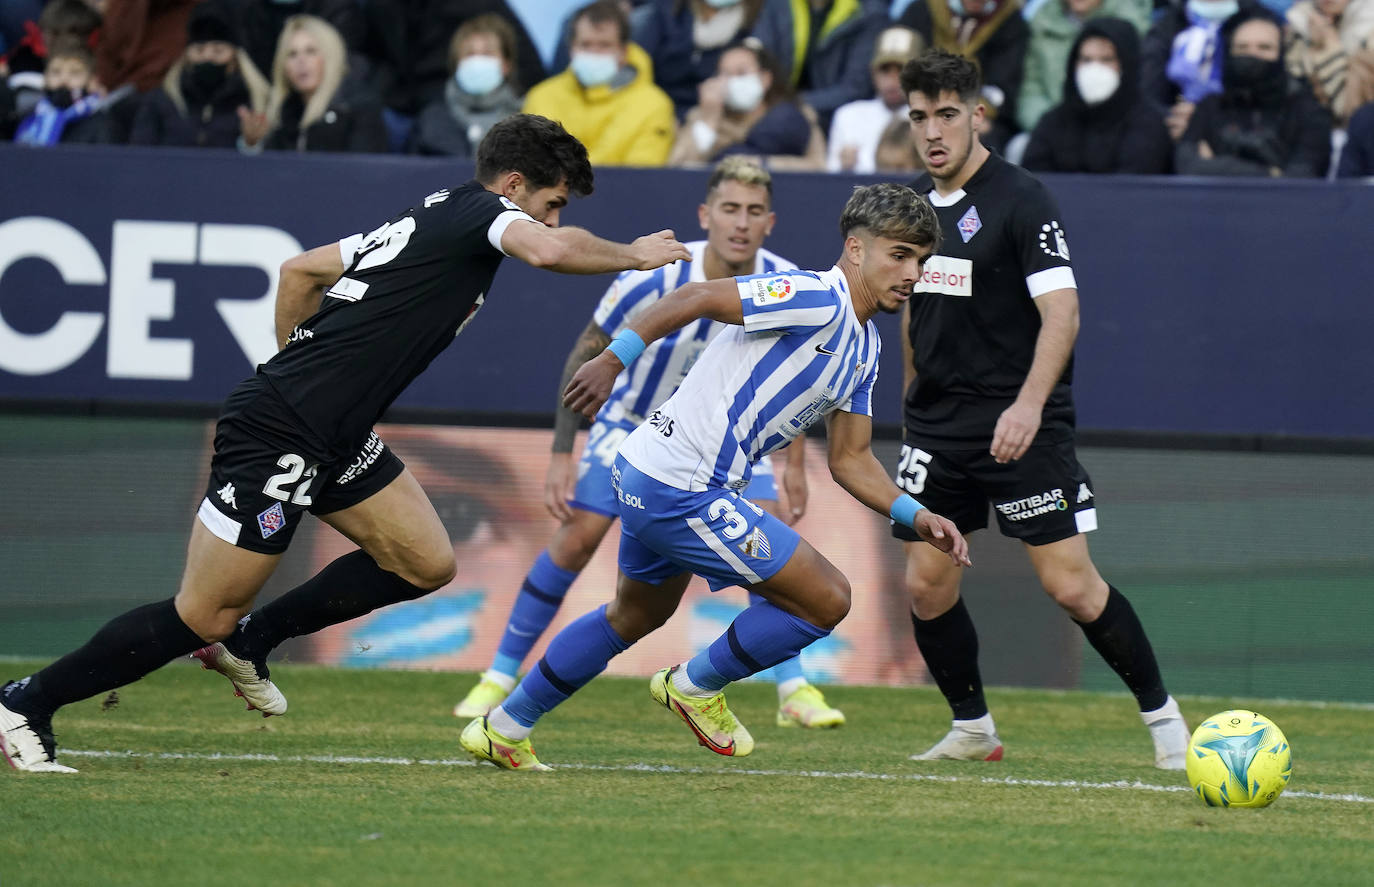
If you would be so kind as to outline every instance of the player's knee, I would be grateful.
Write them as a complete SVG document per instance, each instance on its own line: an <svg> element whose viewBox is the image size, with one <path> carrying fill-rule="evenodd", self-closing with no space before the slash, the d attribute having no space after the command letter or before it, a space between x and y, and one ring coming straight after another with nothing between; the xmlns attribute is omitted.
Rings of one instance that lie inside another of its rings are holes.
<svg viewBox="0 0 1374 887"><path fill-rule="evenodd" d="M427 591L433 591L448 585L456 576L458 566L450 548L444 552L437 552L417 558L408 568L409 575L401 574L409 583Z"/></svg>
<svg viewBox="0 0 1374 887"><path fill-rule="evenodd" d="M1108 590L1106 583L1098 577L1070 575L1049 580L1044 583L1045 590L1059 606L1075 619L1082 622L1092 621L1100 615L1106 601Z"/></svg>
<svg viewBox="0 0 1374 887"><path fill-rule="evenodd" d="M569 522L560 527L549 547L550 556L556 565L563 569L573 572L579 572L584 569L596 552L602 537L598 534L590 534L574 522Z"/></svg>
<svg viewBox="0 0 1374 887"><path fill-rule="evenodd" d="M851 604L851 588L844 576L836 572L834 576L829 577L821 594L817 595L815 602L811 609L813 619L809 620L816 626L829 630L833 629L848 615Z"/></svg>
<svg viewBox="0 0 1374 887"><path fill-rule="evenodd" d="M240 618L245 614L246 610L236 609L208 612L189 612L180 614L183 622L190 630L207 643L214 643L228 638L234 631Z"/></svg>
<svg viewBox="0 0 1374 887"><path fill-rule="evenodd" d="M632 643L642 638L665 624L672 612L670 609L647 606L640 600L631 600L619 595L607 606L606 617L612 628L622 640Z"/></svg>

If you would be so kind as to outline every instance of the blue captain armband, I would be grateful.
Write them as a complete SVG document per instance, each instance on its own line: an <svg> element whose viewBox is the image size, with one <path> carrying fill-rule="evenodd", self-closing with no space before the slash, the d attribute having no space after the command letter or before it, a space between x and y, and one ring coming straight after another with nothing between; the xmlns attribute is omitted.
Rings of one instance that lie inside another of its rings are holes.
<svg viewBox="0 0 1374 887"><path fill-rule="evenodd" d="M621 330L612 340L605 350L612 352L620 361L624 367L629 367L640 355L645 350L646 345L642 338L631 329L627 328Z"/></svg>
<svg viewBox="0 0 1374 887"><path fill-rule="evenodd" d="M890 508L890 517L897 523L913 529L917 513L925 507L912 497L906 494L902 494L895 499Z"/></svg>

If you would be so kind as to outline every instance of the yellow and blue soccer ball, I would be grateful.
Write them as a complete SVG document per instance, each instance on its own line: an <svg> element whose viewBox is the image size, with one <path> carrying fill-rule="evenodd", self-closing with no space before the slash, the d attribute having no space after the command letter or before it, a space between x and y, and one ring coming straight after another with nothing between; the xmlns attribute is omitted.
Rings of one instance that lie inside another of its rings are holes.
<svg viewBox="0 0 1374 887"><path fill-rule="evenodd" d="M1290 746L1278 726L1262 715L1247 710L1228 710L1209 717L1193 732L1186 757L1186 772L1190 784L1200 798L1209 806L1232 807L1264 807L1273 802L1284 789L1291 776L1292 758Z"/></svg>

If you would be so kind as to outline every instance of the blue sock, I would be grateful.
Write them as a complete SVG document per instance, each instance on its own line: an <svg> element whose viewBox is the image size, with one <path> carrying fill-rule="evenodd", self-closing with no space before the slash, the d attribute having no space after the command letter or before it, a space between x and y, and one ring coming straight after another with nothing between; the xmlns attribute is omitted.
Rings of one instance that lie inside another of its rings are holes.
<svg viewBox="0 0 1374 887"><path fill-rule="evenodd" d="M692 684L705 690L716 691L730 683L778 664L797 655L805 647L830 634L829 630L817 627L776 607L767 601L757 601L738 616L723 635L687 663L687 675Z"/></svg>
<svg viewBox="0 0 1374 887"><path fill-rule="evenodd" d="M530 670L512 693L502 704L502 708L518 723L530 728L545 713L551 710L604 670L609 660L629 647L629 643L620 638L607 620L604 605L567 625L551 642L543 658Z"/></svg>
<svg viewBox="0 0 1374 887"><path fill-rule="evenodd" d="M554 618L570 586L579 574L557 567L545 549L539 556L525 578L512 610L491 668L495 671L515 677L525 658Z"/></svg>
<svg viewBox="0 0 1374 887"><path fill-rule="evenodd" d="M785 660L773 667L771 674L774 682L779 685L793 679L806 679L799 655ZM753 592L749 592L749 599L752 605L764 602L765 598Z"/></svg>

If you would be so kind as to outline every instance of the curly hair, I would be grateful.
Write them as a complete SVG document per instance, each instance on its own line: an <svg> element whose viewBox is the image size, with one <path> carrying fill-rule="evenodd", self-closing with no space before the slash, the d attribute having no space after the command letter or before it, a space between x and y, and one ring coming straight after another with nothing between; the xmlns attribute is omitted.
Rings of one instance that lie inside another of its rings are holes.
<svg viewBox="0 0 1374 887"><path fill-rule="evenodd" d="M932 49L906 63L900 74L900 83L904 94L921 93L933 102L942 93L951 91L956 93L963 102L970 102L978 97L981 87L981 73L976 61L941 49Z"/></svg>
<svg viewBox="0 0 1374 887"><path fill-rule="evenodd" d="M854 232L861 229L874 236L938 249L941 238L940 225L932 207L926 199L906 186L890 183L881 183L865 186L856 186L841 215L840 226L842 236L847 237Z"/></svg>
<svg viewBox="0 0 1374 887"><path fill-rule="evenodd" d="M505 172L519 172L535 190L553 186L565 181L570 193L580 196L591 194L594 187L594 176L586 148L559 123L539 115L517 114L498 122L489 130L478 147L476 158L476 179L483 183L490 183Z"/></svg>

